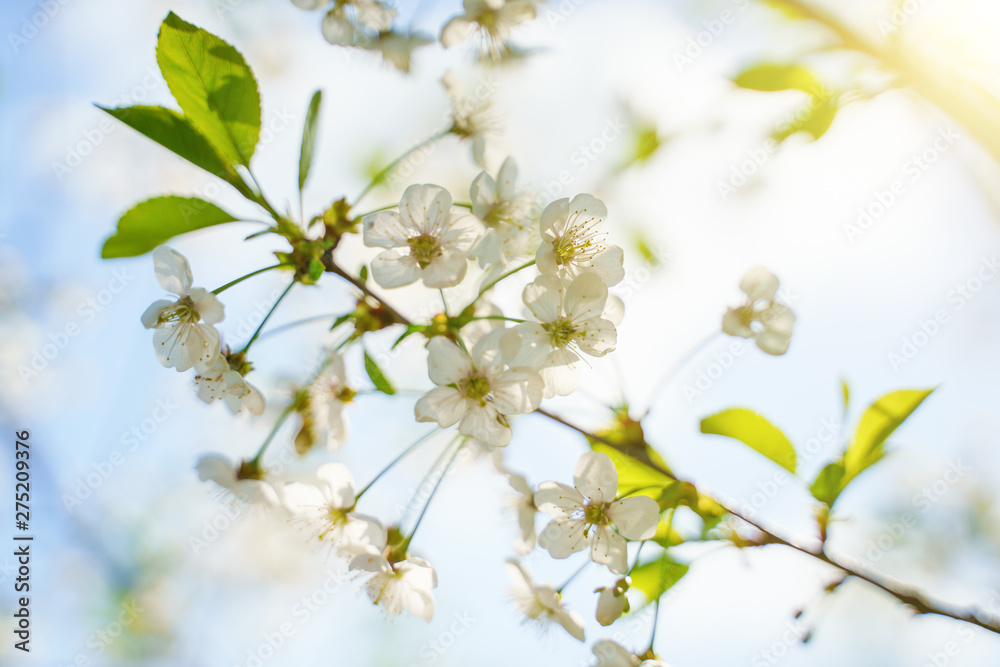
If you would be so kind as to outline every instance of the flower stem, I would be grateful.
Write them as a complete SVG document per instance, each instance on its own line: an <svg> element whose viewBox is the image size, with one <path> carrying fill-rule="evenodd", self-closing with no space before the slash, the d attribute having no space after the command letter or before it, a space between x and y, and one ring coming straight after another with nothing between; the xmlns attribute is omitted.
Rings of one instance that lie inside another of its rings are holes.
<svg viewBox="0 0 1000 667"><path fill-rule="evenodd" d="M688 352L672 365L656 384L650 395L649 399L650 403L640 420L649 414L652 407L652 403L660 392L666 389L670 383L683 368L692 361L705 349L719 337L724 334L720 331L715 331L692 348Z"/></svg>
<svg viewBox="0 0 1000 667"><path fill-rule="evenodd" d="M455 448L441 472L409 535L406 539L404 543L408 546L416 533L432 501L458 454L463 448L468 441L468 438L463 438Z"/></svg>
<svg viewBox="0 0 1000 667"><path fill-rule="evenodd" d="M483 295L486 292L500 282L510 276L518 272L535 264L535 260L533 259L503 274L494 280L490 282L481 288L474 302L478 301Z"/></svg>
<svg viewBox="0 0 1000 667"><path fill-rule="evenodd" d="M759 521L752 519L733 508L731 504L698 487L699 494L716 502L730 515L757 529L761 534L760 543L780 545L797 551L838 569L846 575L863 581L879 589L920 613L941 616L968 623L1000 635L1000 619L988 615L984 610L977 608L962 609L954 608L926 596L922 591L872 570L860 563L851 563L846 559L829 555L821 545L817 548L811 548L795 543L791 537L782 537L774 530L768 529ZM554 414L538 408L535 412L580 433L590 439L607 445L626 455L632 456L619 445L599 435L590 432ZM690 483L677 477L670 471L652 461L642 462L677 482Z"/></svg>
<svg viewBox="0 0 1000 667"><path fill-rule="evenodd" d="M380 212L394 208L398 207L398 203L393 203L374 209L362 214L352 214L352 218L363 218L378 212Z"/></svg>
<svg viewBox="0 0 1000 667"><path fill-rule="evenodd" d="M371 181L356 198L353 206L356 206L374 187L380 183L398 166L405 160L414 153L430 145L448 135L451 130L450 129L443 131L424 140L408 150L376 174Z"/></svg>
<svg viewBox="0 0 1000 667"><path fill-rule="evenodd" d="M649 647L646 652L647 656L653 654L653 650L658 622L658 618L660 607L660 598L658 597L655 602L654 615L652 625L651 637L650 640Z"/></svg>
<svg viewBox="0 0 1000 667"><path fill-rule="evenodd" d="M436 428L419 438L398 455L384 468L363 488L356 494L355 501L355 505L371 487L376 482L393 467L409 454L435 434L441 429Z"/></svg>
<svg viewBox="0 0 1000 667"><path fill-rule="evenodd" d="M527 320L496 315L492 315L488 316L477 316L473 317L468 321L485 320L495 320L508 321L518 323L523 323L527 321Z"/></svg>
<svg viewBox="0 0 1000 667"><path fill-rule="evenodd" d="M212 293L217 295L243 281L247 279L262 273L285 266L284 262L278 264L262 268L247 274L213 290Z"/></svg>
<svg viewBox="0 0 1000 667"><path fill-rule="evenodd" d="M648 541L649 540L644 540L640 542L635 555L635 559L632 565L626 574L626 576L630 576L633 570L638 566L641 553L643 548Z"/></svg>
<svg viewBox="0 0 1000 667"><path fill-rule="evenodd" d="M279 326L260 336L260 339L264 339L289 329L314 322L338 318L343 316L342 312L335 314L331 314L319 315L293 321ZM346 323L351 320L343 322Z"/></svg>
<svg viewBox="0 0 1000 667"><path fill-rule="evenodd" d="M556 588L556 593L561 594L564 589L580 574L590 565L593 561L588 557L586 561L557 589Z"/></svg>
<svg viewBox="0 0 1000 667"><path fill-rule="evenodd" d="M293 410L295 404L294 402L285 408L273 427L253 458L249 462L251 466L258 466L266 450L281 427Z"/></svg>
<svg viewBox="0 0 1000 667"><path fill-rule="evenodd" d="M293 280L277 299L267 314L266 314L261 323L251 338L240 352L245 355L251 346L260 335L262 330L278 306L296 283Z"/></svg>

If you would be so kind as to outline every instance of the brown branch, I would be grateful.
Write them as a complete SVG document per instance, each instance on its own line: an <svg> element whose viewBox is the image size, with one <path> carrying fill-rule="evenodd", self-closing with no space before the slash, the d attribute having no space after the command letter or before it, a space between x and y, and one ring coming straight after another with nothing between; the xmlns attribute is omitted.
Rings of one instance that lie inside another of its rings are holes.
<svg viewBox="0 0 1000 667"><path fill-rule="evenodd" d="M890 595L921 614L937 615L972 624L1000 635L1000 622L979 608L957 609L947 604L933 600L917 589L881 573L875 572L858 563L851 565L842 558L834 558L822 548L812 549L793 542L791 538L782 537L771 529L765 528L760 522L750 519L712 495L699 489L699 493L719 504L726 512L760 531L764 537L763 544L776 544L793 549L838 569L846 575L866 582ZM627 455L632 456L625 449L607 439L592 433L558 416L540 408L535 412L546 417L591 439L606 444ZM641 461L677 481L684 482L669 471L651 461Z"/></svg>
<svg viewBox="0 0 1000 667"><path fill-rule="evenodd" d="M846 575L863 581L883 591L921 614L937 615L968 623L1000 635L1000 621L991 617L978 608L956 609L928 597L917 589L892 579L886 575L869 570L860 564L850 565L842 559L832 557L823 548L813 549L800 545L753 520L699 489L699 493L715 501L728 513L746 523L762 533L766 544L776 544L793 549L838 569ZM559 416L539 408L534 412L578 433L591 440L605 444L679 482L686 482L650 458L640 459L618 443L587 430ZM333 272L353 285L378 303L402 324L410 324L410 321L389 305L379 296L370 291L363 282L347 273L337 265L332 265Z"/></svg>

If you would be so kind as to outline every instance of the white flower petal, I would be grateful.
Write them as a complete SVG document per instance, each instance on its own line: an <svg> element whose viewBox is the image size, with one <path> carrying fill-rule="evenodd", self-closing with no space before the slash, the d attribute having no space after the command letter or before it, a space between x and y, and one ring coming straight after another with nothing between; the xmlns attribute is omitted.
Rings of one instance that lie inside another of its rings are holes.
<svg viewBox="0 0 1000 667"><path fill-rule="evenodd" d="M659 507L655 500L646 496L633 496L613 502L608 509L607 513L621 535L630 540L639 540L650 539L655 534L659 519Z"/></svg>
<svg viewBox="0 0 1000 667"><path fill-rule="evenodd" d="M623 575L627 570L627 544L625 539L608 527L595 527L595 533L592 544L591 558L594 562L605 565L613 572Z"/></svg>
<svg viewBox="0 0 1000 667"><path fill-rule="evenodd" d="M585 534L586 525L583 521L573 520L566 521L552 520L538 537L538 544L549 552L554 559L563 559L586 548L588 543L588 539Z"/></svg>
<svg viewBox="0 0 1000 667"><path fill-rule="evenodd" d="M181 254L166 246L159 246L153 250L152 256L157 279L162 288L169 292L178 296L186 296L192 285L192 275L188 262Z"/></svg>
<svg viewBox="0 0 1000 667"><path fill-rule="evenodd" d="M465 413L467 401L457 389L445 386L435 388L420 398L415 405L415 417L418 422L437 422L443 429L459 421Z"/></svg>
<svg viewBox="0 0 1000 667"><path fill-rule="evenodd" d="M394 250L389 250L379 254L371 263L372 278L382 287L388 289L411 284L420 278L421 270L415 259L410 254L401 254Z"/></svg>
<svg viewBox="0 0 1000 667"><path fill-rule="evenodd" d="M415 231L405 226L399 214L395 211L381 211L366 216L362 219L364 244L369 247L379 247L388 249L398 247L406 247L408 238Z"/></svg>
<svg viewBox="0 0 1000 667"><path fill-rule="evenodd" d="M618 478L613 462L607 454L591 451L581 456L574 470L574 483L579 492L585 497L599 503L612 501L617 494Z"/></svg>
<svg viewBox="0 0 1000 667"><path fill-rule="evenodd" d="M539 511L550 514L559 519L566 519L575 512L582 509L585 503L584 497L573 487L554 481L547 481L542 483L534 494L534 502Z"/></svg>
<svg viewBox="0 0 1000 667"><path fill-rule="evenodd" d="M347 467L340 463L330 463L320 466L317 470L316 475L326 486L327 497L336 508L345 509L354 505L355 500L354 481L353 476Z"/></svg>
<svg viewBox="0 0 1000 667"><path fill-rule="evenodd" d="M555 275L547 274L542 274L526 286L522 295L522 299L530 311L540 322L547 323L554 322L562 317L563 313L562 306L566 288L562 280Z"/></svg>
<svg viewBox="0 0 1000 667"><path fill-rule="evenodd" d="M507 415L527 414L537 409L542 399L544 383L538 373L532 370L523 368L515 368L503 372L490 384L494 394L494 404L500 413Z"/></svg>
<svg viewBox="0 0 1000 667"><path fill-rule="evenodd" d="M565 291L564 309L566 314L572 322L576 323L595 318L599 318L604 312L608 297L608 287L596 273L584 272L573 279Z"/></svg>
<svg viewBox="0 0 1000 667"><path fill-rule="evenodd" d="M156 301L148 307L141 317L141 322L146 329L154 328L158 325L160 316L164 308L174 305L175 301L162 299Z"/></svg>
<svg viewBox="0 0 1000 667"><path fill-rule="evenodd" d="M740 282L740 289L745 293L751 302L761 300L770 300L774 298L777 292L779 286L779 282L776 276L763 267L756 267L749 270Z"/></svg>
<svg viewBox="0 0 1000 667"><path fill-rule="evenodd" d="M468 354L457 345L444 337L439 336L431 339L427 344L428 356L428 373L431 380L438 385L447 385L456 383L470 375L473 369L472 362Z"/></svg>
<svg viewBox="0 0 1000 667"><path fill-rule="evenodd" d="M507 446L510 442L512 435L510 428L500 423L497 418L498 414L496 408L488 402L485 406L472 405L461 419L459 426L459 432L475 439L490 448Z"/></svg>

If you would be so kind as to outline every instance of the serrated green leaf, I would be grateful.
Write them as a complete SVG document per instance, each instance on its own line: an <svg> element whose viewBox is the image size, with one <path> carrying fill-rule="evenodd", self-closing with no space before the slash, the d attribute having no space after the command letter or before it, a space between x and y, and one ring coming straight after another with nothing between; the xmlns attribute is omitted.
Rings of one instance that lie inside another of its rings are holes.
<svg viewBox="0 0 1000 667"><path fill-rule="evenodd" d="M745 408L734 408L707 417L701 421L701 432L729 437L740 441L794 474L796 469L796 453L792 444L780 430L759 414Z"/></svg>
<svg viewBox="0 0 1000 667"><path fill-rule="evenodd" d="M234 164L249 165L259 138L261 122L260 100L257 83L242 55L228 43L206 31L184 21L171 11L162 23L156 51L158 64L171 92L188 119L216 148L222 156Z"/></svg>
<svg viewBox="0 0 1000 667"><path fill-rule="evenodd" d="M656 600L685 576L689 570L689 566L678 562L665 553L663 555L652 561L641 564L634 568L630 575L632 581L630 589L639 589L645 597L647 603Z"/></svg>
<svg viewBox="0 0 1000 667"><path fill-rule="evenodd" d="M853 439L844 456L845 473L848 481L884 457L884 444L887 439L934 390L900 390L884 395L867 408L860 420Z"/></svg>
<svg viewBox="0 0 1000 667"><path fill-rule="evenodd" d="M365 350L364 355L364 363L367 374L377 390L388 395L393 395L397 392L372 357Z"/></svg>
<svg viewBox="0 0 1000 667"><path fill-rule="evenodd" d="M318 116L322 95L321 91L317 90L312 97L308 109L304 125L303 135L300 153L298 182L300 191L304 188L311 166L316 136Z"/></svg>
<svg viewBox="0 0 1000 667"><path fill-rule="evenodd" d="M746 69L734 79L734 83L738 86L746 89L769 92L787 90L800 90L811 95L822 89L821 84L810 71L801 65L791 64L762 63Z"/></svg>
<svg viewBox="0 0 1000 667"><path fill-rule="evenodd" d="M107 108L98 105L98 108L179 156L214 175L227 180L235 179L235 175L227 162L204 136L181 114L171 109L157 106L142 106Z"/></svg>
<svg viewBox="0 0 1000 667"><path fill-rule="evenodd" d="M175 236L208 227L240 219L203 199L174 196L155 197L141 202L125 213L119 220L116 232L106 240L101 253L103 258L131 257L147 253Z"/></svg>

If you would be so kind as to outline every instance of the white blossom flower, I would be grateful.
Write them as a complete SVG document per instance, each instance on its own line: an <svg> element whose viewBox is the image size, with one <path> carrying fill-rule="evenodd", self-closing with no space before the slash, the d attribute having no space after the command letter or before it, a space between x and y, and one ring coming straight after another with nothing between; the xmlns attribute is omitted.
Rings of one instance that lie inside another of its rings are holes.
<svg viewBox="0 0 1000 667"><path fill-rule="evenodd" d="M378 554L386 545L387 531L377 519L354 511L356 498L353 478L347 467L337 462L320 466L316 473L321 483L321 487L299 482L289 482L281 491L282 500L290 513L315 531L315 537L331 546L341 557L350 558L364 554Z"/></svg>
<svg viewBox="0 0 1000 667"><path fill-rule="evenodd" d="M373 603L383 606L387 613L398 614L405 610L415 616L430 622L434 612L434 599L431 590L437 586L436 572L426 560L410 556L401 561L391 562L380 554L366 554L355 557L350 563L349 569L374 573L366 583L366 590Z"/></svg>
<svg viewBox="0 0 1000 667"><path fill-rule="evenodd" d="M213 481L241 501L250 504L259 504L268 507L277 507L280 503L278 495L272 485L263 479L259 469L244 462L237 466L224 456L217 454L206 454L199 458L195 468L201 481Z"/></svg>
<svg viewBox="0 0 1000 667"><path fill-rule="evenodd" d="M597 452L588 452L580 458L574 471L575 488L553 481L542 483L535 494L535 501L540 511L553 515L553 519L539 536L538 543L555 558L561 559L589 547L591 560L606 565L613 573L624 574L627 569L627 555L626 540L650 539L655 533L659 518L659 507L653 499L645 496L634 496L615 501L617 491L618 477L613 463L608 455Z"/></svg>
<svg viewBox="0 0 1000 667"><path fill-rule="evenodd" d="M508 157L503 163L495 180L487 171L481 172L473 182L470 191L473 214L486 226L486 233L472 254L479 259L480 266L484 268L491 267L501 270L519 259L531 255L534 229L531 223L532 200L530 194L517 191L517 167L512 157Z"/></svg>
<svg viewBox="0 0 1000 667"><path fill-rule="evenodd" d="M513 328L520 335L522 346L512 364L534 367L539 371L545 383L545 397L566 396L573 392L578 385L582 362L580 354L599 357L615 349L617 336L614 324L603 317L608 304L608 288L596 273L590 271L577 275L568 285L556 275L541 275L525 287L523 299L530 313L539 321L519 324Z"/></svg>
<svg viewBox="0 0 1000 667"><path fill-rule="evenodd" d="M232 369L225 356L220 354L215 359L211 367L205 372L195 377L195 383L198 390L198 397L206 403L211 403L217 399L222 399L233 414L237 414L245 407L251 414L258 415L262 414L266 406L265 400L258 388L245 380L244 376L237 371Z"/></svg>
<svg viewBox="0 0 1000 667"><path fill-rule="evenodd" d="M373 0L335 0L334 6L324 17L322 24L322 32L325 39L331 44L341 46L354 46L365 42L373 35L389 29L396 11L384 3ZM327 4L318 0L293 0L293 2L318 3L319 7L303 7L319 9Z"/></svg>
<svg viewBox="0 0 1000 667"><path fill-rule="evenodd" d="M627 576L617 580L613 586L595 588L595 593L599 594L595 617L602 626L607 626L611 624L623 614L629 610L629 604L626 594L630 584L630 580Z"/></svg>
<svg viewBox="0 0 1000 667"><path fill-rule="evenodd" d="M735 308L729 308L723 318L723 330L726 334L746 338L753 337L761 350L772 355L782 355L787 351L795 321L795 315L788 307L775 301L780 281L775 276L762 267L757 267L747 272L740 284L740 288L747 296L746 304Z"/></svg>
<svg viewBox="0 0 1000 667"><path fill-rule="evenodd" d="M542 398L543 382L538 373L528 368L504 369L505 351L501 348L513 346L498 341L498 336L492 333L481 338L474 347L471 356L454 343L442 337L432 338L428 344L428 366L430 379L438 386L419 399L415 407L416 420L423 422L436 422L444 428L459 422L459 432L477 440L486 447L502 447L510 443L511 435L508 416L532 412L537 408ZM494 333L501 336L509 331L498 330Z"/></svg>
<svg viewBox="0 0 1000 667"><path fill-rule="evenodd" d="M302 410L302 426L296 438L296 448L301 453L309 451L317 444L321 444L331 451L340 450L347 436L347 419L345 413L345 406L357 393L347 385L346 369L342 356L334 352L330 352L330 359L323 369L306 389L306 398Z"/></svg>
<svg viewBox="0 0 1000 667"><path fill-rule="evenodd" d="M595 643L592 650L598 661L595 667L638 667L642 662L640 658L615 642L610 640L605 639Z"/></svg>
<svg viewBox="0 0 1000 667"><path fill-rule="evenodd" d="M360 44L362 48L380 53L384 61L403 73L409 73L411 66L412 54L415 49L430 44L432 40L420 33L404 33L391 30L382 30L374 36Z"/></svg>
<svg viewBox="0 0 1000 667"><path fill-rule="evenodd" d="M470 142L473 158L476 164L483 168L487 168L487 154L499 131L498 120L493 112L488 93L492 90L492 86L486 86L474 96L469 96L459 78L452 71L448 71L441 80L453 104L451 133L463 140Z"/></svg>
<svg viewBox="0 0 1000 667"><path fill-rule="evenodd" d="M514 560L508 560L507 568L512 580L511 593L518 609L529 621L537 623L543 627L552 621L558 623L572 636L582 642L585 638L583 618L575 612L566 609L559 592L548 584L537 584L533 582L529 573L520 563Z"/></svg>
<svg viewBox="0 0 1000 667"><path fill-rule="evenodd" d="M146 329L155 329L153 342L157 357L162 365L182 372L194 367L200 372L207 372L213 365L220 351L221 340L219 332L213 325L224 320L224 307L215 295L200 287L192 288L192 275L187 259L167 246L159 246L152 252L157 279L162 288L177 296L177 300L159 300L150 305L140 318Z"/></svg>
<svg viewBox="0 0 1000 667"><path fill-rule="evenodd" d="M469 254L482 236L482 224L462 209L453 208L451 195L441 187L433 185L411 185L404 192L397 211L382 211L363 217L363 239L366 246L387 248L371 262L372 276L381 287L390 288L408 285L419 279L429 288L442 288L458 285L466 275Z"/></svg>
<svg viewBox="0 0 1000 667"><path fill-rule="evenodd" d="M536 10L533 3L526 0L463 0L464 13L451 18L442 29L441 42L447 48L465 41L474 27L481 41L483 54L496 59L503 55L506 50L506 40L511 31L520 24L535 18Z"/></svg>
<svg viewBox="0 0 1000 667"><path fill-rule="evenodd" d="M522 555L526 554L534 548L537 540L535 525L535 515L538 510L535 505L533 491L523 476L511 473L507 475L508 482L517 494L512 499L511 506L517 514L520 532L514 543L515 551Z"/></svg>
<svg viewBox="0 0 1000 667"><path fill-rule="evenodd" d="M616 285L624 278L623 253L621 247L605 244L603 240L607 234L599 230L607 215L607 209L601 201L587 194L579 194L570 201L565 198L550 203L542 212L540 222L541 244L536 253L536 264L541 273L558 275L564 278L571 278L586 270L595 271L608 286Z"/></svg>

